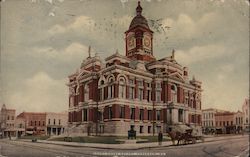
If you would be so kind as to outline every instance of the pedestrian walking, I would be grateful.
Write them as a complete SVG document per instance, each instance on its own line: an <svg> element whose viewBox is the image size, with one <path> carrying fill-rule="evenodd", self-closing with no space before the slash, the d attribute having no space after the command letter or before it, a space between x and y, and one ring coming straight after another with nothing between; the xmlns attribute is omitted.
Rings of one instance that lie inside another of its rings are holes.
<svg viewBox="0 0 250 157"><path fill-rule="evenodd" d="M158 133L158 144L161 145L162 145L163 135L161 131Z"/></svg>

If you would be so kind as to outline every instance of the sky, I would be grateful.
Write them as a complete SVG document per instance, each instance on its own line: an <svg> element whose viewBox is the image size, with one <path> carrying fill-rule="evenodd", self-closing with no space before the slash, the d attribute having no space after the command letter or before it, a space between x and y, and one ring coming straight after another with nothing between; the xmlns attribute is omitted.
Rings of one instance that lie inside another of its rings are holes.
<svg viewBox="0 0 250 157"><path fill-rule="evenodd" d="M0 105L5 103L8 108L15 108L18 113L25 111L44 112L49 111L58 112L68 110L68 98L67 77L78 69L81 63L88 55L88 45L92 47L92 55L98 54L103 60L118 49L119 53L125 55L125 46L124 33L128 28L131 21L135 14L135 9L138 1L131 0L16 0L1 0L1 44L0 99ZM178 63L189 68L190 80L194 74L196 79L202 81L202 108L215 108L233 111L241 110L241 106L249 94L249 0L141 0L142 13L148 21L150 28L154 31L153 52L157 59L171 55L172 48L176 50L175 57Z"/></svg>

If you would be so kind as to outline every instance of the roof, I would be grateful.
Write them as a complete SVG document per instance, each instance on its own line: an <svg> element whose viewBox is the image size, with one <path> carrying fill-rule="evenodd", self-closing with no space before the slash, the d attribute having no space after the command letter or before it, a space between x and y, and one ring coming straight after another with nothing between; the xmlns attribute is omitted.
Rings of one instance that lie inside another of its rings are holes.
<svg viewBox="0 0 250 157"><path fill-rule="evenodd" d="M133 28L137 26L141 26L146 28L149 29L148 23L145 17L141 15L142 10L143 10L141 6L140 7L140 2L139 0L138 5L136 9L137 14L133 19L131 22L131 23L129 27L129 29Z"/></svg>

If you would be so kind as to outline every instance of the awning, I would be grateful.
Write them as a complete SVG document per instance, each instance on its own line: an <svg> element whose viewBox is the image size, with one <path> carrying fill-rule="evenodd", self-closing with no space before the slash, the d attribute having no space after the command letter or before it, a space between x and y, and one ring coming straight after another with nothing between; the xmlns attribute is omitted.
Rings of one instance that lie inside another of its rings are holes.
<svg viewBox="0 0 250 157"><path fill-rule="evenodd" d="M26 131L26 134L33 134L33 131Z"/></svg>

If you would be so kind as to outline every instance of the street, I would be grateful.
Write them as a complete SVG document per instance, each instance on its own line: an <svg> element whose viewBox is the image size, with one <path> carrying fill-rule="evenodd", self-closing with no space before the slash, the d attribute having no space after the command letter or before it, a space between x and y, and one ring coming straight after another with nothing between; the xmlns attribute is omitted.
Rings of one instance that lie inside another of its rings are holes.
<svg viewBox="0 0 250 157"><path fill-rule="evenodd" d="M40 143L35 143L18 141L14 141L0 140L0 157L73 157L106 156L122 157L129 156L151 156L184 157L231 157L248 157L249 149L249 136L243 136L238 138L230 138L222 140L210 142L201 143L186 145L176 146L162 147L133 150L123 150L103 149L84 147L72 147L57 145L48 144Z"/></svg>

